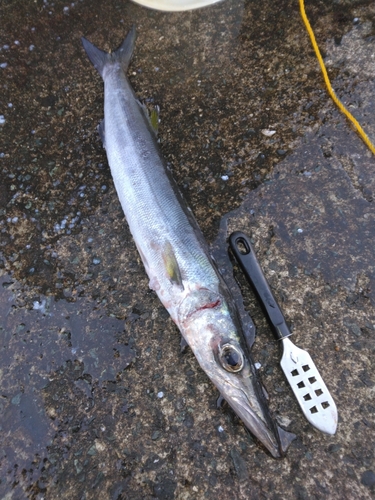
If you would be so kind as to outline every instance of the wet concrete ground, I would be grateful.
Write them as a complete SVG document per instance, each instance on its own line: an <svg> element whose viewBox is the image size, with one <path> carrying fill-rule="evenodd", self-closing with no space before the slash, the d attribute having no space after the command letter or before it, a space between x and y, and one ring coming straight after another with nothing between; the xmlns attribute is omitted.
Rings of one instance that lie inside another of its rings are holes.
<svg viewBox="0 0 375 500"><path fill-rule="evenodd" d="M374 379L375 283L374 256L375 216L373 204L375 159L329 99L295 3L267 1L260 3L229 0L200 11L172 14L154 12L125 1L26 2L4 1L0 4L0 169L1 278L0 409L0 497L6 499L128 499L273 498L318 499L373 498L375 490L374 435ZM104 49L116 48L133 22L139 34L129 76L137 93L151 107L157 103L161 109L161 149L216 255L222 258L230 230L251 232L260 261L295 333L294 342L311 353L337 404L340 422L335 437L316 432L304 419L278 365L279 352L256 303L236 269L246 304L259 330L253 351L270 398L270 408L283 426L297 435L285 458L274 461L251 436L229 408L216 409L217 393L189 351L180 355L178 331L152 292L120 208L95 125L102 119L103 86L80 46L82 34ZM311 2L306 7L337 93L375 142L375 9L372 1ZM277 131L272 137L262 134L263 129Z"/></svg>

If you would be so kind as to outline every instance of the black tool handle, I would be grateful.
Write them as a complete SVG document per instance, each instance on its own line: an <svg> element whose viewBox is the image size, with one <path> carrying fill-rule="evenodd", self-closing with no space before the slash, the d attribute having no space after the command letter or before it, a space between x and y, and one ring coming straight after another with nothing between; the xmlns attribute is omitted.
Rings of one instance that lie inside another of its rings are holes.
<svg viewBox="0 0 375 500"><path fill-rule="evenodd" d="M271 290L260 266L249 238L243 233L238 231L231 234L229 241L231 249L242 270L253 289L260 303L271 326L274 334L277 339L282 339L292 335L286 323L285 319L277 302Z"/></svg>

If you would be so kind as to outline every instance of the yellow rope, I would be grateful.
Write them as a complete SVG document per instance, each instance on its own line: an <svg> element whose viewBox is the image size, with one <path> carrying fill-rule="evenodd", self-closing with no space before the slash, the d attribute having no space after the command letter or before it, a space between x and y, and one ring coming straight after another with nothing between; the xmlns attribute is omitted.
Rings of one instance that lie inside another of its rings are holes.
<svg viewBox="0 0 375 500"><path fill-rule="evenodd" d="M375 156L375 147L370 140L358 122L348 110L344 106L337 97L331 85L324 63L311 26L307 18L304 5L304 0L299 0L300 6L301 15L304 22L312 43L315 52L319 62L328 91L331 97L338 107L345 115L354 125L363 140Z"/></svg>

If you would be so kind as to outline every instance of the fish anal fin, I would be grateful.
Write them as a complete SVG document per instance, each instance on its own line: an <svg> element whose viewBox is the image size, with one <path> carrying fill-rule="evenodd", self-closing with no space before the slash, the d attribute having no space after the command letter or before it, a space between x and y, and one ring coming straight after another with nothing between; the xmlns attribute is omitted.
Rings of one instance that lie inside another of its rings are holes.
<svg viewBox="0 0 375 500"><path fill-rule="evenodd" d="M181 274L176 257L175 256L172 246L168 240L163 247L162 256L166 272L171 282L179 287L183 290L184 289Z"/></svg>

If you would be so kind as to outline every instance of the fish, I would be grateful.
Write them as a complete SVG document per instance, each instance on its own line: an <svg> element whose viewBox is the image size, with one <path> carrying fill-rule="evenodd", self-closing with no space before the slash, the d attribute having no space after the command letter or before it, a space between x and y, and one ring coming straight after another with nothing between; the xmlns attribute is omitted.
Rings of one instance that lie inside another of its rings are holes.
<svg viewBox="0 0 375 500"><path fill-rule="evenodd" d="M209 247L191 210L186 203L164 160L157 141L157 137L144 105L138 100L126 75L135 44L136 32L134 25L117 51L106 53L82 36L82 43L88 57L104 81L104 119L98 127L103 142L114 183L125 217L149 279L149 286L157 295L193 352L199 364L227 402L254 436L260 441L273 457L281 457L295 436L280 428L270 414L262 386L259 380L249 350L234 301L210 254Z"/></svg>

